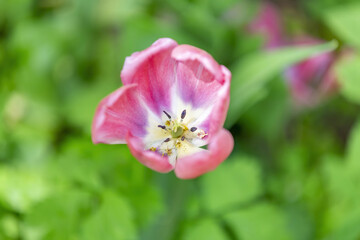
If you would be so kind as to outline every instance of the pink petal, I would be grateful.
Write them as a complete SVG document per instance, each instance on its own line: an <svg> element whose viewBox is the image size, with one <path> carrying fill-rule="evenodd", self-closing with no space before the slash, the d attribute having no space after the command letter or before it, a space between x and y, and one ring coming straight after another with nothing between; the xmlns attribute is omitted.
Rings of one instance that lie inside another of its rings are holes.
<svg viewBox="0 0 360 240"><path fill-rule="evenodd" d="M209 126L209 135L212 136L214 132L215 133L219 131L222 127L225 121L229 105L230 99L230 91L231 73L225 66L221 66L221 68L224 78L224 82L223 86L219 89L217 98L210 117Z"/></svg>
<svg viewBox="0 0 360 240"><path fill-rule="evenodd" d="M229 105L230 99L230 91L231 73L225 66L221 66L221 70L223 74L224 83L217 89L216 94L211 95L209 94L212 98L208 100L209 106L207 106L211 108L211 112L209 116L201 123L197 126L199 127L208 133L210 138L222 128L225 121ZM198 95L206 94L206 90L204 89L199 91Z"/></svg>
<svg viewBox="0 0 360 240"><path fill-rule="evenodd" d="M185 103L189 103L195 107L204 107L212 105L216 100L216 96L219 89L221 88L222 84L217 81L211 80L213 81L204 81L200 80L195 76L194 72L183 63L179 63L177 66L177 86L179 94L181 98Z"/></svg>
<svg viewBox="0 0 360 240"><path fill-rule="evenodd" d="M139 101L137 93L137 84L129 84L118 89L103 99L98 106L95 115L92 126L92 141L95 143L105 143L110 144L125 143L126 135L130 132L134 135L140 137L146 134L145 128L147 123L147 113Z"/></svg>
<svg viewBox="0 0 360 240"><path fill-rule="evenodd" d="M121 78L124 85L134 83L138 83L139 89L139 93L144 102L148 105L151 110L160 115L163 109L168 109L171 103L170 89L175 80L175 62L171 57L171 51L178 45L173 39L165 38L158 40L148 48L140 52L137 52L126 58L121 74Z"/></svg>
<svg viewBox="0 0 360 240"><path fill-rule="evenodd" d="M203 81L208 82L215 80L218 80L221 84L223 80L220 67L218 63L213 59L211 55L204 51L200 49L193 46L187 45L178 45L172 52L171 56L176 60L184 64L189 68L190 68L196 77L197 78Z"/></svg>
<svg viewBox="0 0 360 240"><path fill-rule="evenodd" d="M137 160L146 166L154 170L159 172L164 173L171 171L174 167L170 164L167 157L166 156L162 156L158 153L147 150L144 150L144 145L141 139L137 137L135 137L130 134L129 134L126 139L128 144L128 146L131 152Z"/></svg>
<svg viewBox="0 0 360 240"><path fill-rule="evenodd" d="M175 172L176 176L180 178L185 179L195 178L205 173L213 170L222 162L229 156L233 148L234 144L233 138L230 132L222 128L211 140L208 146L208 150L206 151L199 152L193 155L188 156L177 160L175 168Z"/></svg>
<svg viewBox="0 0 360 240"><path fill-rule="evenodd" d="M336 78L334 73L331 70L333 64L335 60L335 55L332 53L324 53L303 61L293 66L286 70L285 75L289 82L292 92L293 97L298 105L313 105L317 104L322 96L327 94L332 91L335 87ZM294 45L312 45L321 43L322 41L308 37L302 37L294 41Z"/></svg>
<svg viewBox="0 0 360 240"><path fill-rule="evenodd" d="M260 7L258 14L252 22L248 27L248 28L251 33L263 35L266 39L265 47L270 48L277 47L283 45L284 41L283 40L282 25L280 15L275 6L269 3L263 3Z"/></svg>
<svg viewBox="0 0 360 240"><path fill-rule="evenodd" d="M177 85L180 96L185 103L189 103L196 108L201 108L206 109L211 108L211 115L206 118L198 127L200 127L211 135L212 133L216 133L222 127L225 120L229 104L230 94L231 73L226 67L218 65L212 57L207 53L194 47L185 45L180 45L173 50L172 55L175 58L180 61L177 66ZM205 79L206 76L209 79Z"/></svg>

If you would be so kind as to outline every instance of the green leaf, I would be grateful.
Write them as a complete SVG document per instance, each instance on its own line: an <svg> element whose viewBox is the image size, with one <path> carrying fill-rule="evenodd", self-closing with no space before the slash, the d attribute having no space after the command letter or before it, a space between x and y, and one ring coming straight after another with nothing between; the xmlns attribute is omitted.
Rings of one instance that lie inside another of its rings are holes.
<svg viewBox="0 0 360 240"><path fill-rule="evenodd" d="M349 100L356 103L360 104L360 67L359 69L360 63L360 58L358 57L356 58L345 58L338 63L336 67L336 70L341 87L341 93Z"/></svg>
<svg viewBox="0 0 360 240"><path fill-rule="evenodd" d="M20 227L18 220L14 215L7 214L3 216L0 215L1 216L0 221L0 232L11 239L18 239L19 237L19 225ZM0 239L3 239L2 236L0 235Z"/></svg>
<svg viewBox="0 0 360 240"><path fill-rule="evenodd" d="M52 178L56 178L57 181L61 182L61 179L64 183L71 184L79 184L79 186L85 187L95 191L101 189L102 185L97 167L97 165L91 160L72 157L73 156L63 155L65 156L60 156L58 160L50 165L48 171ZM59 169L63 169L64 171L59 172Z"/></svg>
<svg viewBox="0 0 360 240"><path fill-rule="evenodd" d="M201 182L203 191L203 195L202 195L205 208L211 211L220 211L250 201L256 197L262 192L260 176L260 169L256 161L247 157L238 157L238 158L226 160L229 161L222 164L214 171L204 175Z"/></svg>
<svg viewBox="0 0 360 240"><path fill-rule="evenodd" d="M323 234L327 236L331 239L339 239L338 236L345 235L340 239L358 239L360 236L359 226L360 218L360 194L358 190L360 186L359 171L360 170L354 171L354 168L337 158L333 157L328 157L324 159L324 164L322 167L322 172L324 176L325 190L328 194L327 199L328 205L325 210L323 228Z"/></svg>
<svg viewBox="0 0 360 240"><path fill-rule="evenodd" d="M331 42L319 45L307 47L288 47L266 52L255 53L242 59L232 68L233 76L231 91L231 96L230 105L227 118L226 125L227 128L231 127L236 121L242 113L254 103L254 98L259 99L259 93L262 93L265 89L265 84L274 77L274 76L285 68L300 61L318 54L334 50L337 46L336 41L331 41Z"/></svg>
<svg viewBox="0 0 360 240"><path fill-rule="evenodd" d="M130 18L139 14L143 11L145 1L143 0L128 1L122 0L118 1L112 0L107 0L99 2L97 17L98 15L99 22L110 25L111 24L117 24L122 22Z"/></svg>
<svg viewBox="0 0 360 240"><path fill-rule="evenodd" d="M91 123L97 106L101 99L105 97L113 91L120 86L113 86L112 83L107 82L103 81L92 85L86 88L82 88L70 94L67 100L64 104L62 109L64 114L70 123L78 127L81 127L85 133L90 133L91 127Z"/></svg>
<svg viewBox="0 0 360 240"><path fill-rule="evenodd" d="M291 203L286 205L284 209L286 217L288 229L292 234L292 239L295 240L303 240L314 239L315 237L315 230L316 228L312 217L308 208L306 208L308 207L303 205L303 202L300 202L296 203Z"/></svg>
<svg viewBox="0 0 360 240"><path fill-rule="evenodd" d="M341 205L340 203L347 199L355 198L360 193L357 193L356 188L353 183L351 175L349 174L349 170L341 159L339 159L336 157L328 156L324 158L324 162L322 168L322 172L324 176L325 184L325 189L328 195L328 200L331 202L338 203L337 206ZM339 219L339 215L336 218L337 222Z"/></svg>
<svg viewBox="0 0 360 240"><path fill-rule="evenodd" d="M1 167L0 170L0 201L13 210L20 212L24 212L28 210L34 203L41 200L47 196L51 190L49 185L39 171L26 170L22 169L16 169Z"/></svg>
<svg viewBox="0 0 360 240"><path fill-rule="evenodd" d="M124 239L136 239L136 234L132 211L128 203L121 197L110 191L104 193L101 205L99 209L91 216L86 220L83 226L82 233L82 239L87 240L96 240L101 239L105 240Z"/></svg>
<svg viewBox="0 0 360 240"><path fill-rule="evenodd" d="M212 240L224 240L229 239L226 235L223 229L212 219L202 219L193 224L189 224L188 228L185 230L185 234L183 238L185 240L201 239Z"/></svg>
<svg viewBox="0 0 360 240"><path fill-rule="evenodd" d="M267 90L273 94L268 95L257 103L242 116L240 123L245 128L255 133L265 137L269 140L279 138L279 132L281 132L287 120L289 115L289 111L290 103L288 96L289 93L288 86L285 85L282 78L277 78L268 84ZM264 121L263 116L266 116L266 121Z"/></svg>
<svg viewBox="0 0 360 240"><path fill-rule="evenodd" d="M360 48L360 37L359 39L360 31L360 6L359 2L354 4L348 4L341 7L332 8L331 10L326 11L324 15L324 19L328 26L341 38L347 43L354 46Z"/></svg>
<svg viewBox="0 0 360 240"><path fill-rule="evenodd" d="M70 239L75 236L81 222L81 217L84 212L90 208L90 195L86 192L78 190L69 190L67 191L53 196L41 202L31 209L26 216L26 228L25 233L26 239L40 239L57 240Z"/></svg>
<svg viewBox="0 0 360 240"><path fill-rule="evenodd" d="M353 3L354 3L359 0L318 0L314 1L303 1L302 4L307 8L306 10L310 12L310 14L317 18L322 18L325 11L326 12L328 10L336 7L337 8L346 4ZM303 19L299 19L302 21L303 21Z"/></svg>
<svg viewBox="0 0 360 240"><path fill-rule="evenodd" d="M360 119L352 129L350 137L348 141L347 152L347 163L350 167L351 169L355 169L355 171L359 172L360 170Z"/></svg>
<svg viewBox="0 0 360 240"><path fill-rule="evenodd" d="M135 186L131 188L129 185L130 190L125 192L127 197L131 202L132 206L136 212L136 220L139 225L142 226L152 222L156 216L161 213L164 209L162 196L158 190L155 185L147 185L144 183L139 186ZM148 181L147 179L142 181ZM146 199L146 201L143 200Z"/></svg>
<svg viewBox="0 0 360 240"><path fill-rule="evenodd" d="M335 231L326 237L325 240L339 240L337 239L346 240L358 240L360 236L360 227L359 229L360 221L360 216L359 214L356 218L352 219Z"/></svg>
<svg viewBox="0 0 360 240"><path fill-rule="evenodd" d="M291 234L287 228L287 224L286 220L284 213L280 209L275 206L268 203L262 203L252 207L230 213L225 216L225 220L227 221L234 231L238 239L247 240L255 240L272 239L283 240L292 239Z"/></svg>

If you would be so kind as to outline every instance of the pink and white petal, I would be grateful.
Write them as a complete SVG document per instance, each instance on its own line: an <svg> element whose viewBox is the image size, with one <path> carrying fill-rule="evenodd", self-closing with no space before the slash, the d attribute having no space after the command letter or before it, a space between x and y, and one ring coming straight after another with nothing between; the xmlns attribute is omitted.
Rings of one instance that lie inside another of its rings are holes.
<svg viewBox="0 0 360 240"><path fill-rule="evenodd" d="M189 104L196 108L211 106L216 100L216 96L218 91L222 85L220 82L214 80L206 81L201 80L195 75L196 73L186 65L180 62L176 68L177 82L176 80L177 93L180 97L184 103Z"/></svg>
<svg viewBox="0 0 360 240"><path fill-rule="evenodd" d="M216 93L216 95L213 99L210 106L210 111L205 111L209 113L205 118L199 118L199 121L197 121L197 127L198 127L204 130L208 133L210 138L215 134L222 128L225 121L229 105L230 99L230 91L231 73L225 66L221 66L222 71L224 79L224 84L220 87Z"/></svg>
<svg viewBox="0 0 360 240"><path fill-rule="evenodd" d="M138 88L137 84L129 84L118 89L103 99L98 106L95 115L92 125L92 141L95 143L101 143L114 144L125 143L126 136L129 132L135 136L141 137L146 134L147 114L146 110L142 105L138 98L138 94L137 92Z"/></svg>
<svg viewBox="0 0 360 240"><path fill-rule="evenodd" d="M164 173L168 172L174 169L174 168L169 162L169 160L167 156L161 156L159 153L153 152L149 150L144 150L144 144L140 138L133 136L129 134L126 139L129 148L134 157L141 163L149 168L159 172Z"/></svg>
<svg viewBox="0 0 360 240"><path fill-rule="evenodd" d="M195 178L205 173L213 170L222 162L229 156L233 148L234 144L233 138L230 132L225 129L221 129L217 134L213 136L208 146L208 150L199 152L189 156L178 159L176 163L175 169L175 173L178 178L187 179Z"/></svg>
<svg viewBox="0 0 360 240"><path fill-rule="evenodd" d="M178 61L177 67L177 76L176 81L177 93L183 102L185 104L176 104L179 105L186 105L190 104L194 109L200 109L202 113L196 118L198 119L194 124L201 128L208 133L216 133L223 125L226 115L229 103L231 73L227 68L218 64L209 54L202 50L189 45L180 45L172 51L172 57Z"/></svg>
<svg viewBox="0 0 360 240"><path fill-rule="evenodd" d="M204 152L208 151L204 149L199 147L191 141L186 140L181 142L181 147L177 149L177 158L180 159L184 158L188 156L193 155L200 152Z"/></svg>
<svg viewBox="0 0 360 240"><path fill-rule="evenodd" d="M171 58L171 51L178 45L174 40L167 38L163 38L158 40L145 50L137 52L126 58L121 74L121 78L124 85L135 83L139 84L139 93L144 102L147 104L152 111L159 115L160 115L163 109L168 109L171 103L171 94L170 89L175 80L175 67L176 61Z"/></svg>
<svg viewBox="0 0 360 240"><path fill-rule="evenodd" d="M220 90L218 91L218 95L217 100L214 106L210 116L209 135L211 136L217 132L221 129L225 121L227 113L229 107L230 97L230 91L231 73L225 66L221 66L221 69L223 73L224 79L224 83Z"/></svg>
<svg viewBox="0 0 360 240"><path fill-rule="evenodd" d="M171 56L176 60L186 65L190 69L191 69L195 76L202 81L209 82L215 80L221 83L223 80L219 64L215 61L211 55L203 50L200 49L193 46L188 45L180 45L175 48L172 52Z"/></svg>

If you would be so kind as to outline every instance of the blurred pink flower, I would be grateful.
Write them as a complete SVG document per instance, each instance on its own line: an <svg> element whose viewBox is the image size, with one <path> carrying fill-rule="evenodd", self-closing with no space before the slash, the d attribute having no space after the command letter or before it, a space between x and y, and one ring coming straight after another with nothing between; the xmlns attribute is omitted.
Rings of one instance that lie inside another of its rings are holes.
<svg viewBox="0 0 360 240"><path fill-rule="evenodd" d="M337 90L337 84L336 75L333 68L335 62L338 60L333 52L327 52L308 59L292 66L285 71L285 77L289 84L292 96L296 105L301 106L314 106ZM261 3L259 12L249 27L250 32L256 34L262 34L266 39L265 49L270 49L276 47L282 47L291 45L296 46L314 45L323 43L324 42L307 36L303 37L298 37L293 40L287 40L283 31L283 23L281 20L280 15L275 6L267 2Z"/></svg>
<svg viewBox="0 0 360 240"><path fill-rule="evenodd" d="M193 178L212 170L228 157L233 148L233 136L222 127L228 110L231 73L226 67L218 64L208 53L195 47L187 45L178 45L174 40L167 38L157 40L152 46L142 51L134 53L126 59L121 74L123 86L109 95L101 101L96 111L92 127L92 139L94 143L120 144L127 143L132 154L144 165L158 172L167 172L174 170L178 178ZM207 150L201 147L208 145Z"/></svg>
<svg viewBox="0 0 360 240"><path fill-rule="evenodd" d="M305 60L289 68L285 72L285 76L289 84L293 98L296 104L302 106L313 106L317 104L325 97L334 92L337 88L336 76L333 70L333 66L336 59L334 52L327 52ZM303 45L312 45L321 44L322 41L308 37L302 37L294 41L294 45L300 46Z"/></svg>
<svg viewBox="0 0 360 240"><path fill-rule="evenodd" d="M258 13L255 18L248 27L248 30L253 34L258 34L262 35L265 39L265 48L271 48L281 46L283 43L282 23L278 12L275 6L267 2L263 2L260 6Z"/></svg>

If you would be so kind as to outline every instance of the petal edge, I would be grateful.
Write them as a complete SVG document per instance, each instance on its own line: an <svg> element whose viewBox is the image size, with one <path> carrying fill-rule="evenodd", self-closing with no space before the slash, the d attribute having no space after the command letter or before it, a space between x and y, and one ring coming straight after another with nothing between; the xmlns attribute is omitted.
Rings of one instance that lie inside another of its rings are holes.
<svg viewBox="0 0 360 240"><path fill-rule="evenodd" d="M147 120L147 112L142 106L137 96L137 84L131 84L119 88L110 94L101 101L97 107L92 125L92 139L93 143L121 144L125 143L125 138L129 131L138 136L143 136L145 133L145 128Z"/></svg>
<svg viewBox="0 0 360 240"><path fill-rule="evenodd" d="M216 80L222 83L222 76L219 64L215 61L211 55L205 51L196 47L189 45L184 44L178 46L174 48L171 54L171 57L178 61L183 63L191 69L194 73L197 78L203 81L207 82L211 81Z"/></svg>
<svg viewBox="0 0 360 240"><path fill-rule="evenodd" d="M175 173L178 178L185 179L190 179L195 178L203 174L213 170L222 162L229 156L232 151L234 145L234 141L232 136L230 132L225 129L221 129L211 140L207 151L202 151L197 153L193 155L178 159L175 168Z"/></svg>
<svg viewBox="0 0 360 240"><path fill-rule="evenodd" d="M161 173L166 173L170 171L174 168L169 162L167 157L162 156L157 153L149 151L144 149L144 145L142 141L138 138L133 136L129 133L126 139L129 148L134 157L141 163L151 169Z"/></svg>

